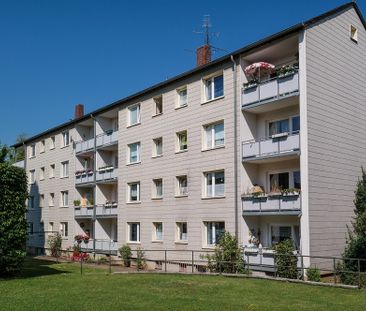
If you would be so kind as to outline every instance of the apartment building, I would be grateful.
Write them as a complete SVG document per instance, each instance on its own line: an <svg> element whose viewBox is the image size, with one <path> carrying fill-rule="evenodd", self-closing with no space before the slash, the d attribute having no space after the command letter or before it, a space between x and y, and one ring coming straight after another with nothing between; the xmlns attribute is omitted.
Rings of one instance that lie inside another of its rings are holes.
<svg viewBox="0 0 366 311"><path fill-rule="evenodd" d="M258 248L269 249L281 240L290 238L300 253L313 256L339 256L344 247L347 226L352 219L354 190L361 168L366 162L363 140L366 133L366 98L362 83L366 80L366 41L365 22L356 4L351 2L208 63L209 48L204 46L198 50L198 66L192 70L85 115L82 106L77 106L75 119L26 140L27 156L25 167L29 175L30 191L27 215L32 232L60 231L64 238L64 248L73 245L75 234L87 234L92 238L84 247L90 251L114 252L125 243L147 249L212 249L224 230L235 234L255 260ZM30 234L29 246L44 247L44 234ZM261 68L261 62L268 65L259 75L251 74L251 68ZM305 258L305 264L322 264L321 260Z"/></svg>

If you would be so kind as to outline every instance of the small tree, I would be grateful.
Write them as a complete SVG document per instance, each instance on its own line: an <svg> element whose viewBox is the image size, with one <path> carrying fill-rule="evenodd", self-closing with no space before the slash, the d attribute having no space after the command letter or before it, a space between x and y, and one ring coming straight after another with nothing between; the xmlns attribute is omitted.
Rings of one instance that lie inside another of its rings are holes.
<svg viewBox="0 0 366 311"><path fill-rule="evenodd" d="M277 268L277 275L284 278L295 279L298 277L297 266L297 257L294 253L294 248L293 243L289 238L279 243L274 247L275 253L274 261Z"/></svg>
<svg viewBox="0 0 366 311"><path fill-rule="evenodd" d="M25 170L12 166L6 163L0 164L0 275L12 275L20 271L26 254L25 248L27 233L26 210L25 203L27 196L27 180Z"/></svg>
<svg viewBox="0 0 366 311"><path fill-rule="evenodd" d="M137 270L143 270L145 266L145 254L142 248L138 248L137 250L136 265Z"/></svg>
<svg viewBox="0 0 366 311"><path fill-rule="evenodd" d="M129 245L126 244L119 248L119 252L123 260L124 266L126 267L130 267L131 263L131 258L132 254L131 249Z"/></svg>
<svg viewBox="0 0 366 311"><path fill-rule="evenodd" d="M61 256L62 238L60 234L58 233L57 233L54 235L49 237L48 241L48 245L50 249L51 253L51 256L55 257L57 259Z"/></svg>
<svg viewBox="0 0 366 311"><path fill-rule="evenodd" d="M319 268L318 269L315 265L314 267L309 267L306 272L307 277L309 281L320 282L321 280L321 276Z"/></svg>

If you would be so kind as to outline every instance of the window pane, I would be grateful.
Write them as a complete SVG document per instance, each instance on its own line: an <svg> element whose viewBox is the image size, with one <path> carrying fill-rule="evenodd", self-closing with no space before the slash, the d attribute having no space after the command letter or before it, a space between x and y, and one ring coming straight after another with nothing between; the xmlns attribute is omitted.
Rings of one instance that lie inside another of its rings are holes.
<svg viewBox="0 0 366 311"><path fill-rule="evenodd" d="M206 148L211 148L212 146L212 126L207 126L206 129Z"/></svg>
<svg viewBox="0 0 366 311"><path fill-rule="evenodd" d="M213 97L212 98L213 88L213 83L211 79L210 79L206 81L206 96L207 100L211 100Z"/></svg>
<svg viewBox="0 0 366 311"><path fill-rule="evenodd" d="M207 222L207 244L211 245L214 244L213 233L213 223L209 222L208 224Z"/></svg>
<svg viewBox="0 0 366 311"><path fill-rule="evenodd" d="M130 163L133 163L139 161L139 149L138 151L139 144L131 144L130 147Z"/></svg>
<svg viewBox="0 0 366 311"><path fill-rule="evenodd" d="M219 242L225 231L225 224L222 222L217 222L219 223L215 223L215 242L216 244L219 243Z"/></svg>
<svg viewBox="0 0 366 311"><path fill-rule="evenodd" d="M219 146L224 144L224 125L223 123L219 123L219 124L214 125L215 137L215 146Z"/></svg>
<svg viewBox="0 0 366 311"><path fill-rule="evenodd" d="M138 224L134 223L132 224L130 224L130 240L133 241L138 241Z"/></svg>
<svg viewBox="0 0 366 311"><path fill-rule="evenodd" d="M133 201L138 201L139 195L139 189L138 184L131 184L130 187L130 200Z"/></svg>
<svg viewBox="0 0 366 311"><path fill-rule="evenodd" d="M301 178L300 171L296 171L294 172L293 172L294 188L299 189L301 189Z"/></svg>
<svg viewBox="0 0 366 311"><path fill-rule="evenodd" d="M215 175L215 196L220 196L224 195L224 172L216 172Z"/></svg>
<svg viewBox="0 0 366 311"><path fill-rule="evenodd" d="M222 96L223 96L224 92L223 91L223 75L221 75L214 78L214 97L216 98Z"/></svg>
<svg viewBox="0 0 366 311"><path fill-rule="evenodd" d="M183 89L185 90L181 90L179 93L179 105L182 106L188 105L187 104L187 89Z"/></svg>
<svg viewBox="0 0 366 311"><path fill-rule="evenodd" d="M207 189L206 190L207 196L211 196L213 195L212 190L212 173L207 173L206 178Z"/></svg>
<svg viewBox="0 0 366 311"><path fill-rule="evenodd" d="M139 106L135 106L135 107L130 108L130 125L135 124L139 122Z"/></svg>
<svg viewBox="0 0 366 311"><path fill-rule="evenodd" d="M292 119L292 129L293 133L298 133L300 130L300 117L298 116L294 117Z"/></svg>

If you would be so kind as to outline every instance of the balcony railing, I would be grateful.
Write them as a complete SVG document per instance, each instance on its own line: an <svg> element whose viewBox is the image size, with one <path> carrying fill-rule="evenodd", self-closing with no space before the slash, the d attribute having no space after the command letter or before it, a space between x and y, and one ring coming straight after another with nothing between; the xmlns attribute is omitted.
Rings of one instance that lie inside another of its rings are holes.
<svg viewBox="0 0 366 311"><path fill-rule="evenodd" d="M90 183L94 182L94 172L91 170L86 170L84 171L76 172L75 175L75 184L79 184Z"/></svg>
<svg viewBox="0 0 366 311"><path fill-rule="evenodd" d="M107 131L107 132L100 134L96 137L96 146L99 147L106 145L114 144L114 143L118 142L118 131Z"/></svg>
<svg viewBox="0 0 366 311"><path fill-rule="evenodd" d="M76 142L75 149L76 154L93 150L94 148L94 138L90 139L89 140Z"/></svg>
<svg viewBox="0 0 366 311"><path fill-rule="evenodd" d="M243 161L249 161L254 159L270 157L277 156L281 156L293 153L298 153L300 149L300 136L298 132L292 134L284 133L272 136L272 138L262 140L254 141L247 141L242 143L242 157Z"/></svg>
<svg viewBox="0 0 366 311"><path fill-rule="evenodd" d="M275 100L292 95L299 93L299 81L298 72L290 74L283 77L277 77L243 89L242 94L242 104L243 108L247 105L254 103Z"/></svg>
<svg viewBox="0 0 366 311"><path fill-rule="evenodd" d="M242 197L242 209L243 215L259 215L261 214L266 215L277 214L292 215L296 215L300 213L301 209L301 197L300 193L292 193L294 194L280 195L266 195L258 196Z"/></svg>
<svg viewBox="0 0 366 311"><path fill-rule="evenodd" d="M97 205L96 210L96 216L102 217L117 216L117 212L118 204L116 203L110 203L112 204L107 204Z"/></svg>
<svg viewBox="0 0 366 311"><path fill-rule="evenodd" d="M117 241L105 239L95 239L95 250L98 251L106 252L107 253L111 251L112 252L117 252L118 248L118 246ZM82 242L81 247L82 250L85 251L93 251L93 246L94 244L93 239L90 239L88 243L86 243Z"/></svg>
<svg viewBox="0 0 366 311"><path fill-rule="evenodd" d="M79 206L75 206L74 209L74 216L77 217L82 217L89 218L93 217L94 211L94 207L92 206L83 207Z"/></svg>
<svg viewBox="0 0 366 311"><path fill-rule="evenodd" d="M118 169L114 167L109 167L105 168L101 168L97 171L96 176L96 181L108 181L117 179L117 177Z"/></svg>

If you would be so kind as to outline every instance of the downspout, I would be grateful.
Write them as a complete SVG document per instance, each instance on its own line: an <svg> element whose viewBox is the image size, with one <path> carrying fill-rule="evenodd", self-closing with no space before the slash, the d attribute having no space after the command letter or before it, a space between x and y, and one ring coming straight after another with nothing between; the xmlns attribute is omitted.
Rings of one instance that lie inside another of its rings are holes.
<svg viewBox="0 0 366 311"><path fill-rule="evenodd" d="M233 64L232 70L233 72L233 79L234 101L234 137L234 187L235 189L234 193L235 199L234 207L235 211L235 236L239 244L239 228L238 205L238 154L237 156L238 149L237 136L238 138L237 131L237 65L236 63L233 55L231 55L230 58Z"/></svg>
<svg viewBox="0 0 366 311"><path fill-rule="evenodd" d="M94 155L93 164L93 199L94 203L93 210L93 216L92 220L93 228L93 237L94 235L93 242L93 249L94 257L95 259L96 235L95 227L96 217L96 119L91 113L90 116L93 120L93 134L94 142L93 157Z"/></svg>

